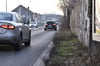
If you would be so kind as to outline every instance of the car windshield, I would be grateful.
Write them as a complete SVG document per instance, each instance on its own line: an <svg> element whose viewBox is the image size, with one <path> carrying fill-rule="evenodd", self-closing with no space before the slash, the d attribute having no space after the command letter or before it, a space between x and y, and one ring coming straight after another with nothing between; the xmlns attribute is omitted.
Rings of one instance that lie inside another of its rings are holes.
<svg viewBox="0 0 100 66"><path fill-rule="evenodd" d="M0 20L12 21L12 14L6 13L0 13Z"/></svg>

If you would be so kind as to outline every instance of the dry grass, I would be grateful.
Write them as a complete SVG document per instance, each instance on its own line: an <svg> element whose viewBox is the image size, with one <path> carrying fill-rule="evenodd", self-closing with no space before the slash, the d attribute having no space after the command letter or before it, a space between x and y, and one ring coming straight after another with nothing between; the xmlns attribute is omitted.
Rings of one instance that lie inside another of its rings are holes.
<svg viewBox="0 0 100 66"><path fill-rule="evenodd" d="M55 46L51 53L48 65L46 66L73 66L74 63L74 66L81 66L82 64L86 65L85 64L89 58L88 53L87 49L88 50L85 46L84 48L83 46L74 34L72 34L69 30L67 34L67 32L62 33L64 32L57 33L54 39L55 40L54 43L55 41Z"/></svg>
<svg viewBox="0 0 100 66"><path fill-rule="evenodd" d="M64 31L58 31L58 32L55 36L53 41L55 45L55 47L52 51L50 57L49 63L48 66L66 66L67 63L65 62L69 62L69 59L74 57L75 55L75 51L77 50L80 43L76 36L75 35L70 32L72 31L67 30L69 31L64 30L66 31L62 30Z"/></svg>
<svg viewBox="0 0 100 66"><path fill-rule="evenodd" d="M54 44L56 44L60 42L61 41L67 40L72 37L76 35L74 35L70 32L72 31L67 30L69 31L65 30L61 30L63 31L58 31L53 39Z"/></svg>

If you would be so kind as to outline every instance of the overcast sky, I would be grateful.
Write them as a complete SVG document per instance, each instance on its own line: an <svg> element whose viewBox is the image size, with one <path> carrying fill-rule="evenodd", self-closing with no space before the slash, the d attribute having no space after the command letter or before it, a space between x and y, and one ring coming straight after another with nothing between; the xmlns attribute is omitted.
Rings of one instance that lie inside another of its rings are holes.
<svg viewBox="0 0 100 66"><path fill-rule="evenodd" d="M17 6L21 4L22 5L26 7L28 7L29 5L30 9L31 10L34 12L45 13L55 13L62 14L61 9L60 11L58 7L57 6L57 2L58 4L59 0L7 0L7 10L10 11L17 7ZM6 11L6 0L1 0L0 3L0 11Z"/></svg>

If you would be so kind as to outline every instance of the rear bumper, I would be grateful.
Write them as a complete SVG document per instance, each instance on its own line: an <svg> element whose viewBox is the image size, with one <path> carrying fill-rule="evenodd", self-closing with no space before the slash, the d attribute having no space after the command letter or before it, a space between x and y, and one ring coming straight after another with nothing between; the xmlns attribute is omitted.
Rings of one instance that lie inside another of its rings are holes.
<svg viewBox="0 0 100 66"><path fill-rule="evenodd" d="M56 29L56 27L46 27L46 29Z"/></svg>
<svg viewBox="0 0 100 66"><path fill-rule="evenodd" d="M21 33L17 32L8 32L4 34L0 34L0 45L1 45L4 44L2 45L11 44L16 44L20 35L19 34Z"/></svg>

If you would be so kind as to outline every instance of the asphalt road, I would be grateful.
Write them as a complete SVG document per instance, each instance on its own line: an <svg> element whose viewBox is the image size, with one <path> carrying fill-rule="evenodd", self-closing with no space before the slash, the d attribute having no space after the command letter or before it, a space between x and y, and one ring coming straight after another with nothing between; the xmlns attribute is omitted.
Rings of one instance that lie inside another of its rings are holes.
<svg viewBox="0 0 100 66"><path fill-rule="evenodd" d="M30 47L26 47L22 46L24 47L20 50L22 51L13 51L13 48L11 47L0 46L0 66L32 66L34 63L38 58L47 46L49 43L50 42L51 42L53 37L55 33L55 31L43 31L43 29L32 29L31 42L31 46Z"/></svg>

